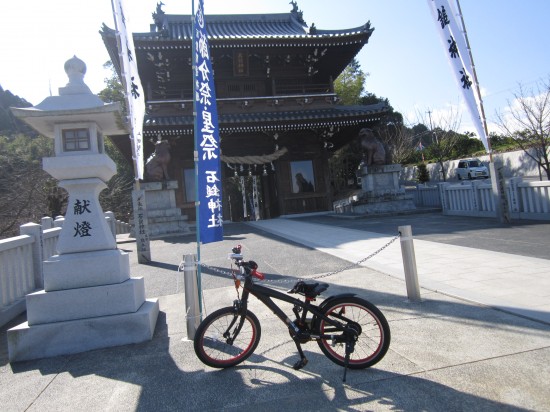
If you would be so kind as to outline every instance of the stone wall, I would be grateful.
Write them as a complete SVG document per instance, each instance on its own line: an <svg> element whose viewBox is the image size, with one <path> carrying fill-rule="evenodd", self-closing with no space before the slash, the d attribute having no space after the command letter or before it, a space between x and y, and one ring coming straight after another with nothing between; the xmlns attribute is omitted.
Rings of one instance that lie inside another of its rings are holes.
<svg viewBox="0 0 550 412"><path fill-rule="evenodd" d="M531 177L539 179L539 171L538 166L535 161L528 156L522 149L518 151L509 152L493 155L495 161L501 161L504 168L503 172L505 178L518 177ZM414 182L416 178L416 166L403 167L400 177L401 184ZM441 174L441 168L439 164L435 163L429 163L427 167L430 178L430 182L436 182L443 181ZM455 170L458 163L458 159L444 162L447 172L447 180L456 180L456 174ZM489 159L489 155L477 156L479 160L488 165ZM543 174L543 180L545 175Z"/></svg>

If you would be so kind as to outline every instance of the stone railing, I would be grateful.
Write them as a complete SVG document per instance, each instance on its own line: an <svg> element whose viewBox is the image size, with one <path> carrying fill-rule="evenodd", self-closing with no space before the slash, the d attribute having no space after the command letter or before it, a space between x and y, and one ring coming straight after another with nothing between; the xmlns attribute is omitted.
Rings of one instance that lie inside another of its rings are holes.
<svg viewBox="0 0 550 412"><path fill-rule="evenodd" d="M443 214L448 215L483 217L496 217L496 211L492 185L489 180L481 181L475 180L456 184L446 183L441 183L436 186L419 185L405 188L406 194L412 196L413 202L416 207L424 207L441 208ZM550 220L550 181L524 181L520 178L512 178L507 181L505 188L510 218L515 219ZM348 213L353 212L352 204L357 201L357 195L333 202L333 210L337 213Z"/></svg>
<svg viewBox="0 0 550 412"><path fill-rule="evenodd" d="M413 188L406 188L405 191L407 195L412 195L414 204L417 207L429 207L440 208L441 204L440 195L438 186L429 186L420 184Z"/></svg>
<svg viewBox="0 0 550 412"><path fill-rule="evenodd" d="M25 296L30 293L43 288L43 261L56 254L57 241L64 221L64 217L58 217L55 221L49 217L41 219L41 224L28 223L20 227L20 236L0 240L0 327L26 310ZM111 212L104 213L114 235L130 232L130 225L116 220Z"/></svg>
<svg viewBox="0 0 550 412"><path fill-rule="evenodd" d="M459 184L439 183L440 200L443 214L448 215L453 215L483 217L496 217L496 207L491 183L487 181L472 181ZM511 178L505 188L508 204L508 211L512 219L550 220L550 181L525 182L520 178Z"/></svg>

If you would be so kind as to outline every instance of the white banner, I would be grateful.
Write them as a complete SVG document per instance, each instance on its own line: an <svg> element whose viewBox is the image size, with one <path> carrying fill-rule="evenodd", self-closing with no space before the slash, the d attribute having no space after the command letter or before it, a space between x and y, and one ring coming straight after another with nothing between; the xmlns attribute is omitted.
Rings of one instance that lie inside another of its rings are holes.
<svg viewBox="0 0 550 412"><path fill-rule="evenodd" d="M119 52L123 81L125 89L129 120L132 132L130 137L132 141L133 155L135 166L136 180L143 179L144 164L143 159L143 123L145 111L145 107L144 94L138 72L134 44L128 16L125 12L124 0L113 0L113 11L117 32L119 39Z"/></svg>
<svg viewBox="0 0 550 412"><path fill-rule="evenodd" d="M464 32L457 23L457 18L461 18L453 4L452 5L446 0L427 0L431 11L434 22L440 34L440 38L445 49L455 78L459 86L462 90L465 101L477 132L487 152L489 152L487 137L481 116L482 112L481 99L478 92L479 88L477 84L474 84L475 79L473 66L468 49Z"/></svg>

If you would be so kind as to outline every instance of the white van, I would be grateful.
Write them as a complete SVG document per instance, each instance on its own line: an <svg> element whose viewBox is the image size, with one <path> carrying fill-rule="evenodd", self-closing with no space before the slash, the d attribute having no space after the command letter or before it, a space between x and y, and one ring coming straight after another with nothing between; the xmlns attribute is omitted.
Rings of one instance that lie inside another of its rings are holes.
<svg viewBox="0 0 550 412"><path fill-rule="evenodd" d="M471 159L463 159L459 160L458 165L456 169L456 173L459 180L466 179L489 178L489 173L487 167L481 162L477 159L469 158Z"/></svg>

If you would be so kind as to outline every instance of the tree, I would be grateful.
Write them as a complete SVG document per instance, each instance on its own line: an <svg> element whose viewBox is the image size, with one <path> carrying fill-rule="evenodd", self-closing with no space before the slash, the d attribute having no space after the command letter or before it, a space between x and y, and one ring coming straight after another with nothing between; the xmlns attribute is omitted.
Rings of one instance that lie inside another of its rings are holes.
<svg viewBox="0 0 550 412"><path fill-rule="evenodd" d="M106 153L115 163L117 167L117 173L111 178L107 184L107 188L100 193L100 202L104 211L112 211L118 220L129 221L132 211L132 191L134 182L134 178L132 166L128 163L124 157L109 139L105 139L105 149Z"/></svg>
<svg viewBox="0 0 550 412"><path fill-rule="evenodd" d="M131 215L132 209L132 201L131 194L134 182L133 165L130 165L119 150L109 139L105 139L105 147L106 153L115 163L117 167L117 174L111 178L107 185L107 189L101 192L100 196L100 200L102 207L105 211L112 211L118 219L127 219ZM108 61L104 65L105 68L111 69L111 76L104 79L106 87L97 94L104 102L108 103L117 102L121 103L124 113L126 106L124 89L114 69L112 62Z"/></svg>
<svg viewBox="0 0 550 412"><path fill-rule="evenodd" d="M519 91L515 93L513 102L509 102L509 106L506 112L497 114L499 124L505 135L511 139L532 159L538 164L539 168L544 171L548 180L550 180L550 80L538 82L534 89L526 89L520 84Z"/></svg>
<svg viewBox="0 0 550 412"><path fill-rule="evenodd" d="M104 79L106 87L97 94L101 99L103 101L107 103L119 102L122 105L124 113L126 110L126 104L124 87L120 81L117 74L111 61L108 61L102 66L106 69L111 69L111 76Z"/></svg>
<svg viewBox="0 0 550 412"><path fill-rule="evenodd" d="M361 105L369 105L383 103L388 107L388 112L381 120L375 128L376 135L379 137L388 152L387 155L387 160L392 163L398 163L403 164L413 156L415 152L415 146L414 133L404 125L403 116L400 112L394 110L387 98L379 97L372 93L367 93L358 100Z"/></svg>
<svg viewBox="0 0 550 412"><path fill-rule="evenodd" d="M0 237L9 237L18 235L19 226L30 221L38 221L42 216L49 215L48 204L48 196L57 182L42 170L42 157L53 156L53 141L45 137L31 137L24 135L19 135L14 137L0 136Z"/></svg>
<svg viewBox="0 0 550 412"><path fill-rule="evenodd" d="M416 150L414 136L411 129L407 127L403 124L403 116L398 112L394 112L392 108L390 113L385 116L375 129L376 133L381 140L388 152L387 159L390 163L399 164L406 163L415 154Z"/></svg>
<svg viewBox="0 0 550 412"><path fill-rule="evenodd" d="M425 163L420 163L417 165L417 169L416 178L419 183L423 184L429 181L430 179L429 173L427 169L427 167Z"/></svg>
<svg viewBox="0 0 550 412"><path fill-rule="evenodd" d="M453 108L445 114L433 120L431 115L431 111L426 112L429 117L430 133L426 134L427 140L431 140L426 150L426 156L435 159L440 166L443 181L446 181L447 175L447 171L445 165L445 161L453 157L453 153L461 139L462 135L454 131L459 129L460 123L460 118ZM423 115L418 115L424 125L426 122Z"/></svg>
<svg viewBox="0 0 550 412"><path fill-rule="evenodd" d="M367 75L361 70L359 62L354 58L351 62L338 77L334 82L334 88L336 93L339 97L342 104L347 105L358 105L364 90L364 85Z"/></svg>

